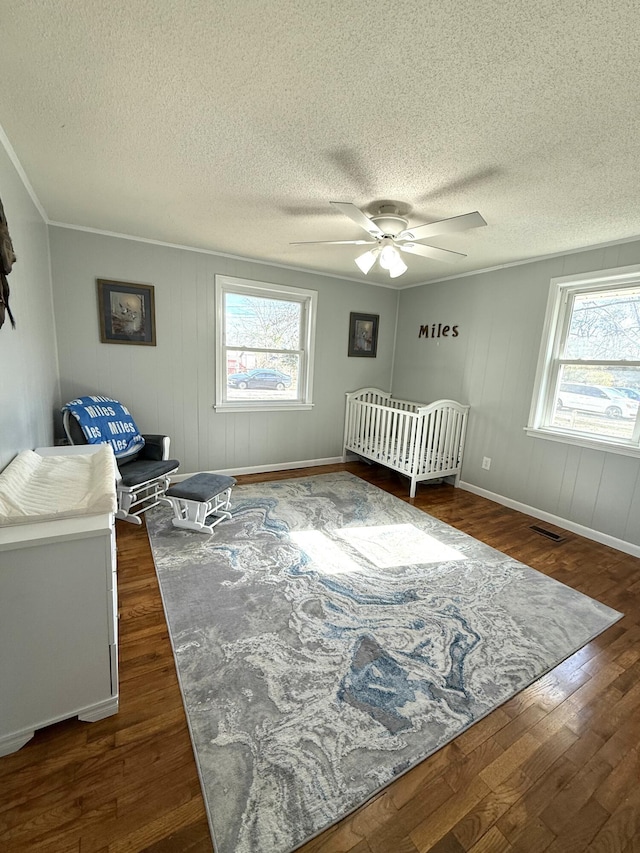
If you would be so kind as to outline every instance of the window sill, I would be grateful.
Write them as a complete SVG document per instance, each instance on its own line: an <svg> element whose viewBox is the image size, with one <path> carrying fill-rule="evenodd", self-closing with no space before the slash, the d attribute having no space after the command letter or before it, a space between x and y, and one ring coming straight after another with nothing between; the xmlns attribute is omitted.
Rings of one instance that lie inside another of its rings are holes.
<svg viewBox="0 0 640 853"><path fill-rule="evenodd" d="M311 403L301 403L293 401L289 403L274 404L273 402L260 403L252 401L244 405L236 402L229 404L214 404L213 408L216 412L225 413L256 412L273 412L284 411L288 412L295 411L311 411L315 405Z"/></svg>
<svg viewBox="0 0 640 853"><path fill-rule="evenodd" d="M585 437L543 428L525 427L525 432L531 437L544 439L612 453L640 458L640 447L624 444L610 440Z"/></svg>

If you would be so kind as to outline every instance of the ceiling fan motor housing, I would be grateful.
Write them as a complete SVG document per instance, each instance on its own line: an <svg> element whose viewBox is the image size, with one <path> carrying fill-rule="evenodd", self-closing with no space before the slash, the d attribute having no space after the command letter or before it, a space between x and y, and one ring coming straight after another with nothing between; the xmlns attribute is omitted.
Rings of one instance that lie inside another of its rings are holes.
<svg viewBox="0 0 640 853"><path fill-rule="evenodd" d="M385 236L396 236L407 229L408 220L395 213L382 213L371 217L371 221L375 223Z"/></svg>

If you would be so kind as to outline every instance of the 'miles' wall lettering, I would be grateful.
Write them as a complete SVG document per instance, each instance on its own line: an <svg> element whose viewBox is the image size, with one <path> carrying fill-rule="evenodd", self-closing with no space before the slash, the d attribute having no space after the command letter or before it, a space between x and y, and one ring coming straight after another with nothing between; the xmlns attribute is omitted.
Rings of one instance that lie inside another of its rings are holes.
<svg viewBox="0 0 640 853"><path fill-rule="evenodd" d="M419 338L423 337L427 338L454 337L459 336L458 325L454 325L452 326L432 323L431 325L421 325L419 331Z"/></svg>

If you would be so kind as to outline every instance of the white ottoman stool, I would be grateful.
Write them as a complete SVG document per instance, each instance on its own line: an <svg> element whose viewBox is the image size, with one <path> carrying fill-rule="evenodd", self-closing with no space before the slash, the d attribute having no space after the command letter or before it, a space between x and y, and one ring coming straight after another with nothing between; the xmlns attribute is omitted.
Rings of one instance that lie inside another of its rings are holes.
<svg viewBox="0 0 640 853"><path fill-rule="evenodd" d="M231 519L229 508L231 491L236 482L234 478L223 475L204 473L199 473L171 487L165 492L165 496L170 502L174 511L173 526L203 533L212 533L215 526L225 519ZM209 519L214 516L214 520Z"/></svg>

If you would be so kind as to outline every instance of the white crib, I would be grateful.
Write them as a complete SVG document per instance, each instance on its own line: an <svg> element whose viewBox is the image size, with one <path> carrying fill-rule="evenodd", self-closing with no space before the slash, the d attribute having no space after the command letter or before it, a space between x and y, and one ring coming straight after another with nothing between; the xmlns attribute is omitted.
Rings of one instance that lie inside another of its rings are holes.
<svg viewBox="0 0 640 853"><path fill-rule="evenodd" d="M462 462L469 406L450 400L440 400L427 404L392 399L390 394L375 388L366 388L347 394L344 439L344 455L348 451L398 471L411 479L410 497L415 497L417 482L455 475L455 484L458 484Z"/></svg>

